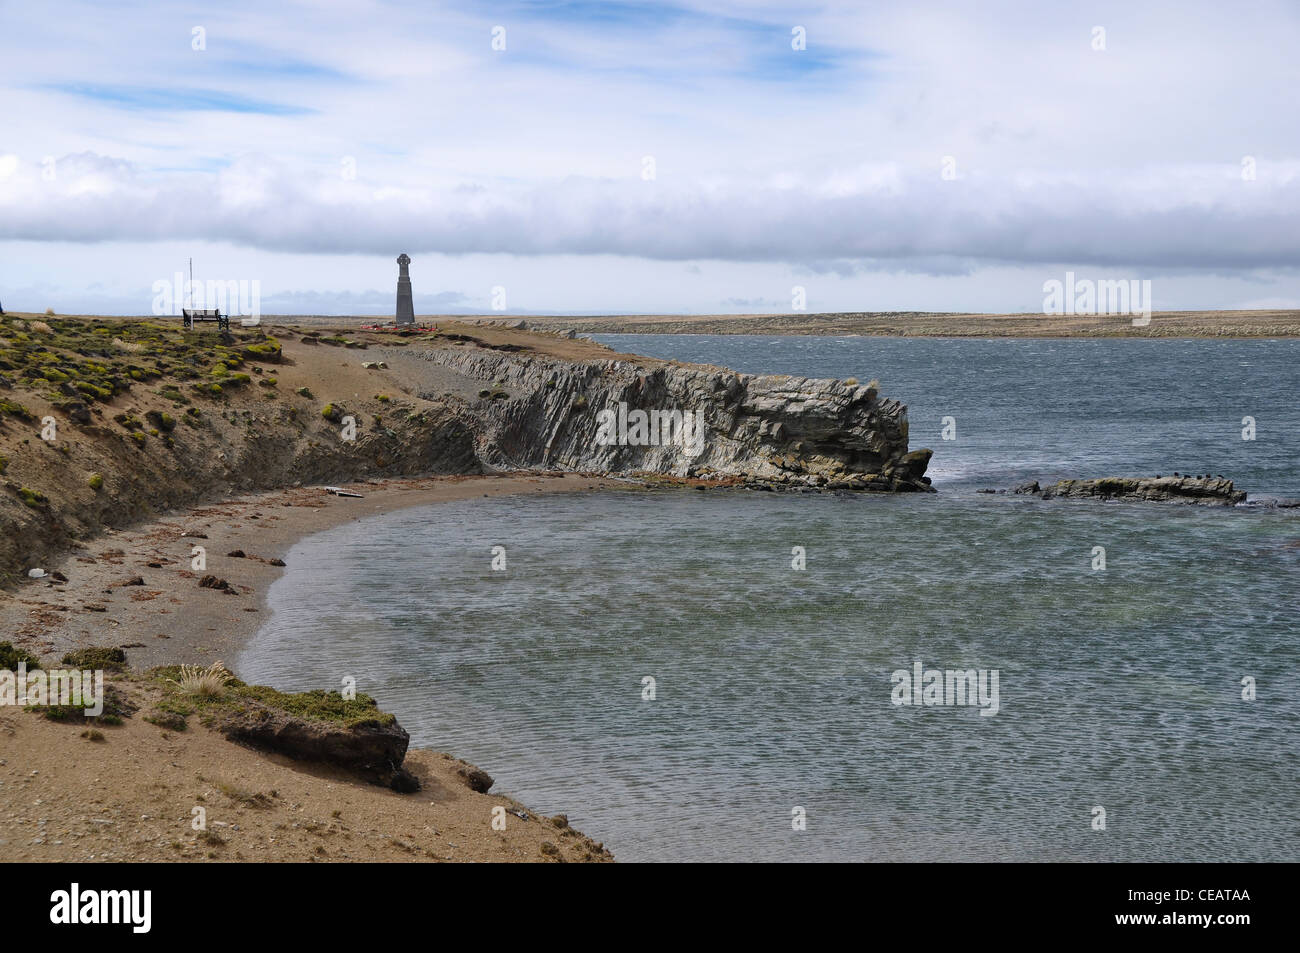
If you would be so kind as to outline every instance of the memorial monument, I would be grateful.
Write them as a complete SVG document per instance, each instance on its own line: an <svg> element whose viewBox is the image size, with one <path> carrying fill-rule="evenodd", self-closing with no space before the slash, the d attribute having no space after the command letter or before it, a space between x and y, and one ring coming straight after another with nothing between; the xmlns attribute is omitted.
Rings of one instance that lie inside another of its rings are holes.
<svg viewBox="0 0 1300 953"><path fill-rule="evenodd" d="M411 259L404 252L396 260L400 267L397 289L395 324L398 326L414 324L414 317L411 284L408 269Z"/></svg>

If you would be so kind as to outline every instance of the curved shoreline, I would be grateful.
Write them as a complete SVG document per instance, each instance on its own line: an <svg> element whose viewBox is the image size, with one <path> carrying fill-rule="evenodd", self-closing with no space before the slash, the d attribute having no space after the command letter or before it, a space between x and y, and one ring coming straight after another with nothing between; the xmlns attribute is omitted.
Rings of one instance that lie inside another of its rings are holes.
<svg viewBox="0 0 1300 953"><path fill-rule="evenodd" d="M15 860L455 860L484 861L609 860L610 855L558 817L548 820L503 792L479 793L466 780L474 766L432 749L411 747L405 761L424 784L417 794L399 794L367 783L329 765L300 762L233 744L205 726L172 733L146 721L146 709L99 734L99 744L88 745L80 726L48 721L38 710L0 709L0 732L7 736L5 758L0 758L0 808L9 816L0 833ZM481 497L618 488L619 481L578 475L520 474L391 480L347 485L362 498L337 497L318 487L284 489L203 505L104 535L45 568L52 574L0 594L2 638L48 660L87 646L121 646L131 671L117 677L130 696L147 705L148 682L138 674L157 665L232 660L262 626L269 587L281 574L282 559L301 538L348 522L415 506ZM189 804L207 800L219 831L206 842L189 828ZM522 817L502 833L488 827L489 812L503 808ZM206 573L190 569L192 545L206 547ZM41 814L54 814L52 828L28 816L34 794ZM199 586L204 574L227 580L228 590ZM249 810L251 792L271 792Z"/></svg>
<svg viewBox="0 0 1300 953"><path fill-rule="evenodd" d="M1081 314L934 312L823 312L727 314L664 314L561 316L539 315L518 319L462 316L456 319L468 324L490 325L520 321L531 330L562 330L585 334L664 334L937 337L1000 339L1033 338L1058 339L1256 339L1300 337L1300 311L1285 309L1151 312L1149 325L1133 327L1130 314Z"/></svg>
<svg viewBox="0 0 1300 953"><path fill-rule="evenodd" d="M330 495L321 488L292 488L236 497L168 514L124 530L112 530L42 568L68 577L64 584L52 577L25 581L0 595L0 624L15 645L47 657L95 644L126 644L129 663L137 671L164 664L231 661L261 626L267 589L281 573L270 561L283 559L298 540L331 527L408 507L485 496L608 489L623 485L612 479L578 475L516 474L395 479L343 485L344 489L361 494L361 499ZM226 579L235 596L197 584L204 574ZM205 569L190 569L193 546L205 548ZM243 558L226 555L237 550L246 554Z"/></svg>

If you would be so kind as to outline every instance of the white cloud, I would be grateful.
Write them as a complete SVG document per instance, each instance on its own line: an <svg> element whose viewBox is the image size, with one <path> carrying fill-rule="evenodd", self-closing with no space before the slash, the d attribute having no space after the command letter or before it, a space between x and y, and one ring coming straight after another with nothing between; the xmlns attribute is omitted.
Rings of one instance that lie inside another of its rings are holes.
<svg viewBox="0 0 1300 953"><path fill-rule="evenodd" d="M35 163L25 162L0 183L0 239L54 241L151 241L192 238L297 253L386 253L399 245L410 253L609 254L672 260L778 261L824 267L822 263L871 260L878 267L922 272L968 270L972 263L1083 263L1119 267L1221 271L1289 266L1300 259L1300 163L1273 164L1261 159L1257 180L1243 181L1231 165L1149 169L1099 182L1043 174L1011 181L984 175L946 182L936 173L850 169L826 179L773 184L736 178L726 184L581 178L457 188L397 187L296 169L264 156L247 156L208 176L146 177L126 162L89 153L59 158L51 181Z"/></svg>
<svg viewBox="0 0 1300 953"><path fill-rule="evenodd" d="M661 275L656 262L729 261L733 277L755 265L850 282L868 274L921 276L942 299L951 279L976 285L1007 268L1085 266L1169 276L1169 288L1193 276L1287 274L1300 260L1300 127L1291 121L1300 16L1284 2L1243 3L1230 18L1210 3L1094 4L1083 10L1025 2L993 8L946 4L791 11L785 4L704 2L678 8L568 5L344 4L268 5L234 2L168 17L79 3L55 21L36 7L7 7L0 77L7 110L0 159L0 243L59 242L89 272L92 257L122 243L206 243L250 249L318 275L308 259L329 256L498 255L572 262L573 273L553 273L550 299L578 301L584 258L619 255L627 284ZM781 299L786 291L718 285L710 301ZM808 28L808 51L789 50L791 19ZM163 108L212 94L233 108ZM497 22L508 28L508 51L491 52L488 31ZM207 51L189 48L194 24L207 29ZM1104 53L1089 47L1096 23L1108 30ZM656 180L640 179L645 155L655 156ZM944 155L955 159L956 180L939 177ZM53 182L41 176L46 155L58 156ZM1256 161L1257 178L1241 179L1244 156ZM355 164L355 181L340 175L345 158Z"/></svg>

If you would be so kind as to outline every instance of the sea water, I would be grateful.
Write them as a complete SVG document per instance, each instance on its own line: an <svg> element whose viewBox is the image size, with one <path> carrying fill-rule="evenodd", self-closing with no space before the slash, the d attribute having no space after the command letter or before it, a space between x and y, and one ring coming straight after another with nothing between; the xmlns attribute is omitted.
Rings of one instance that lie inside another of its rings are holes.
<svg viewBox="0 0 1300 953"><path fill-rule="evenodd" d="M1300 511L1040 500L975 492L1028 479L1220 472L1255 496L1300 496L1300 341L1083 341L679 336L603 336L620 350L730 366L748 372L880 379L881 394L909 404L912 447L932 446L936 495L783 494L748 491L617 491L464 501L398 511L329 530L297 543L269 596L272 615L235 665L241 677L289 690L355 684L397 715L416 745L446 750L486 768L502 789L542 813L561 813L624 860L1050 860L1199 861L1300 860ZM900 704L900 683L921 670L997 672L997 714L983 715L979 704ZM1255 440L1241 439L1245 416L1255 418ZM505 546L505 570L492 569L495 546Z"/></svg>

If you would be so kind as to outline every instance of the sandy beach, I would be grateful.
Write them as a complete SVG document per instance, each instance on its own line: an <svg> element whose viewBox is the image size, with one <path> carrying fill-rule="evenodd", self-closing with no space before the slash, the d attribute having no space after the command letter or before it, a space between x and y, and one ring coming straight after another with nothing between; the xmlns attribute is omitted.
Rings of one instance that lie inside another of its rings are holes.
<svg viewBox="0 0 1300 953"><path fill-rule="evenodd" d="M135 716L102 731L103 740L88 740L81 725L48 721L37 712L10 708L0 713L0 854L14 860L607 860L609 855L561 821L540 818L506 795L476 793L465 784L466 764L439 752L410 750L405 763L423 782L420 792L404 796L333 769L247 749L194 722L186 732L168 732ZM167 515L134 528L109 532L44 569L51 575L0 595L0 625L14 644L50 661L75 648L116 645L125 649L131 672L116 683L142 708L157 694L138 674L156 665L230 661L265 620L265 594L280 571L278 564L296 541L311 533L399 508L486 496L582 491L617 485L615 481L569 474L396 479L347 485L361 498L339 497L319 488L295 488L235 498ZM199 836L189 824L196 805L209 811L209 833ZM192 546L206 548L206 573L191 570ZM491 828L492 808L504 806L509 812L504 832ZM230 591L199 586L204 574L226 580Z"/></svg>
<svg viewBox="0 0 1300 953"><path fill-rule="evenodd" d="M101 537L44 568L50 577L27 580L12 591L0 592L0 625L15 645L46 658L91 645L113 645L126 648L130 666L137 671L164 664L207 664L221 659L229 663L263 623L266 593L280 572L271 560L282 560L297 540L330 527L407 507L486 496L579 491L619 485L616 480L570 475L454 476L420 479L399 479L348 484L340 488L362 495L358 498L336 496L319 487L286 489L232 498L161 517L131 529L106 531ZM234 593L198 586L204 574L227 580ZM204 547L206 569L193 570L191 553L194 546ZM61 573L69 581L57 582L54 572Z"/></svg>

